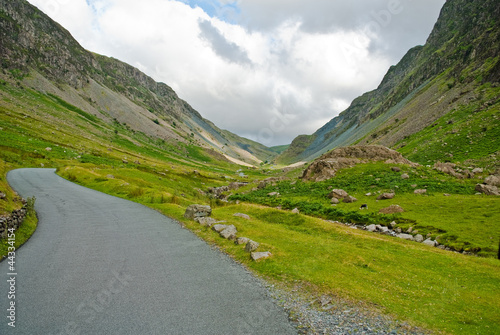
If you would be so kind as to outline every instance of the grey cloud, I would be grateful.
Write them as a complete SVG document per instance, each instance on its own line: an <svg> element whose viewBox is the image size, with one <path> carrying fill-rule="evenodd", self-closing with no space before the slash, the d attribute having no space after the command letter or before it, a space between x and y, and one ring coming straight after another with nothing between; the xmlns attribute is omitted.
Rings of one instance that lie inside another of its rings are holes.
<svg viewBox="0 0 500 335"><path fill-rule="evenodd" d="M212 25L209 20L200 20L198 24L201 31L200 37L209 42L213 51L218 55L228 61L233 63L244 64L252 64L246 52L236 44L226 40L226 38L221 34L219 30Z"/></svg>
<svg viewBox="0 0 500 335"><path fill-rule="evenodd" d="M370 51L374 54L383 54L390 58L392 62L398 61L408 50L416 45L424 43L437 19L439 11L446 0L359 0L355 1L323 0L310 1L306 0L242 0L238 3L241 8L241 20L248 30L267 31L274 29L286 20L293 19L301 21L301 30L307 33L325 33L339 31L357 31L368 30L376 35L370 46Z"/></svg>

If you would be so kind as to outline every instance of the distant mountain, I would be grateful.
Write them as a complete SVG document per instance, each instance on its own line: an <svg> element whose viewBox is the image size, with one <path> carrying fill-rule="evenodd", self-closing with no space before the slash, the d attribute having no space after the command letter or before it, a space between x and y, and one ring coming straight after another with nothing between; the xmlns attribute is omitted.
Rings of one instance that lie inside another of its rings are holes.
<svg viewBox="0 0 500 335"><path fill-rule="evenodd" d="M16 78L23 84L38 91L52 96L108 123L120 123L135 131L170 142L182 142L214 150L230 157L232 161L242 161L255 165L272 158L277 154L261 144L238 136L228 131L220 129L211 122L205 119L186 102L179 98L171 88L163 83L158 83L134 67L115 59L92 53L82 48L69 32L35 7L24 0L0 1L0 56L2 71L1 75Z"/></svg>
<svg viewBox="0 0 500 335"><path fill-rule="evenodd" d="M496 0L475 1L467 0L448 0L442 9L438 20L425 45L412 48L397 65L391 67L377 89L366 93L354 100L350 107L311 135L301 135L294 140L288 149L277 158L278 162L287 163L313 160L333 148L355 144L379 144L396 149L412 160L425 164L438 160L481 162L485 164L497 164L500 147L500 123L499 119L500 99L500 2Z"/></svg>

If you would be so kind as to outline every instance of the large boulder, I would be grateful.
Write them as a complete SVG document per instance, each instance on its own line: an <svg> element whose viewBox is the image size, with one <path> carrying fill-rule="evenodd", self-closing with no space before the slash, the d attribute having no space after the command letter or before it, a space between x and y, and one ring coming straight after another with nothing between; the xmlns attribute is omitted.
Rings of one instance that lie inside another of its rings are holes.
<svg viewBox="0 0 500 335"><path fill-rule="evenodd" d="M192 220L198 217L206 217L211 215L212 211L211 207L207 205L201 205L196 204L188 206L184 214L184 217Z"/></svg>
<svg viewBox="0 0 500 335"><path fill-rule="evenodd" d="M488 195L500 195L500 193L498 187L490 185L482 184L477 184L475 188L476 191Z"/></svg>
<svg viewBox="0 0 500 335"><path fill-rule="evenodd" d="M333 189L328 195L329 199L330 198L342 199L348 196L348 193L342 189Z"/></svg>

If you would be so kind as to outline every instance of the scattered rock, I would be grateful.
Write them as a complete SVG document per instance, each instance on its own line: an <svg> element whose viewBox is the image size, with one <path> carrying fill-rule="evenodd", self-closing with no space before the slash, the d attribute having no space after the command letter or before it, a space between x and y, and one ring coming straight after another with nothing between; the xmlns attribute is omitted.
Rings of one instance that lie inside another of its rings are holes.
<svg viewBox="0 0 500 335"><path fill-rule="evenodd" d="M368 192L370 193L366 193L365 196L369 196L368 197L372 195L372 193Z"/></svg>
<svg viewBox="0 0 500 335"><path fill-rule="evenodd" d="M424 241L424 237L420 234L418 234L414 236L414 240L419 243L422 243Z"/></svg>
<svg viewBox="0 0 500 335"><path fill-rule="evenodd" d="M407 231L408 233L412 233L413 231L413 227L409 227Z"/></svg>
<svg viewBox="0 0 500 335"><path fill-rule="evenodd" d="M367 231L374 232L377 230L376 225L372 224L366 227L366 229Z"/></svg>
<svg viewBox="0 0 500 335"><path fill-rule="evenodd" d="M359 200L352 196L347 195L349 196L346 196L343 200L344 203L352 203L357 201Z"/></svg>
<svg viewBox="0 0 500 335"><path fill-rule="evenodd" d="M221 232L228 227L229 227L228 225L220 224L216 224L212 227L212 231L213 230L219 233Z"/></svg>
<svg viewBox="0 0 500 335"><path fill-rule="evenodd" d="M411 187L413 188L415 188L419 185L416 184L412 184Z"/></svg>
<svg viewBox="0 0 500 335"><path fill-rule="evenodd" d="M273 255L269 252L252 252L251 254L251 258L255 261L263 259L266 259L272 256Z"/></svg>
<svg viewBox="0 0 500 335"><path fill-rule="evenodd" d="M425 189L416 189L415 191L414 189L414 194L419 194L421 195L427 193L427 190Z"/></svg>
<svg viewBox="0 0 500 335"><path fill-rule="evenodd" d="M404 212L404 209L398 205L391 205L391 206L384 208L380 209L379 213L384 214L391 214L400 213Z"/></svg>
<svg viewBox="0 0 500 335"><path fill-rule="evenodd" d="M476 174L483 173L483 169L481 168L474 168L472 171L472 173Z"/></svg>
<svg viewBox="0 0 500 335"><path fill-rule="evenodd" d="M334 198L338 199L342 199L348 196L348 193L345 191L341 189L333 189L328 195L328 197L333 199Z"/></svg>
<svg viewBox="0 0 500 335"><path fill-rule="evenodd" d="M244 237L240 237L236 239L235 244L239 245L243 245L244 243L245 245L251 240L248 238Z"/></svg>
<svg viewBox="0 0 500 335"><path fill-rule="evenodd" d="M432 247L436 247L437 246L437 242L429 238L427 239L426 240L422 242L424 244Z"/></svg>
<svg viewBox="0 0 500 335"><path fill-rule="evenodd" d="M397 224L395 221L393 221L390 223L391 227L393 227L394 228Z"/></svg>
<svg viewBox="0 0 500 335"><path fill-rule="evenodd" d="M401 178L405 180L408 179L409 179L409 175L407 174L403 174L402 173Z"/></svg>
<svg viewBox="0 0 500 335"><path fill-rule="evenodd" d="M395 233L399 233L397 234L402 233L402 229L399 227L397 227L395 231L397 232Z"/></svg>
<svg viewBox="0 0 500 335"><path fill-rule="evenodd" d="M401 233L396 235L396 236L400 238L405 240L414 241L414 239L412 235L408 234Z"/></svg>
<svg viewBox="0 0 500 335"><path fill-rule="evenodd" d="M396 196L395 195L394 193L385 193L381 194L381 195L377 197L377 200L387 200L392 199Z"/></svg>
<svg viewBox="0 0 500 335"><path fill-rule="evenodd" d="M291 212L295 214L299 214L300 212L298 208L294 208Z"/></svg>
<svg viewBox="0 0 500 335"><path fill-rule="evenodd" d="M233 215L233 216L238 217L245 219L250 220L250 216L246 214L240 213L236 213L234 214Z"/></svg>
<svg viewBox="0 0 500 335"><path fill-rule="evenodd" d="M254 252L258 248L260 244L257 242L250 240L246 243L245 250L247 252Z"/></svg>
<svg viewBox="0 0 500 335"><path fill-rule="evenodd" d="M219 233L221 237L222 237L229 240L236 240L237 229L236 228L234 225L229 225L223 230Z"/></svg>
<svg viewBox="0 0 500 335"><path fill-rule="evenodd" d="M334 197L334 198L331 199L331 204L339 204L340 200L339 202L339 199L338 199Z"/></svg>
<svg viewBox="0 0 500 335"><path fill-rule="evenodd" d="M395 172L399 172L402 170L398 167L392 167L391 170Z"/></svg>
<svg viewBox="0 0 500 335"><path fill-rule="evenodd" d="M210 227L217 222L214 218L208 217L195 217L195 219L194 220L199 223L199 224L203 226Z"/></svg>
<svg viewBox="0 0 500 335"><path fill-rule="evenodd" d="M53 150L52 149L51 147L46 147L45 150L49 152Z"/></svg>
<svg viewBox="0 0 500 335"><path fill-rule="evenodd" d="M6 194L2 192L0 192L0 199L2 200L6 199Z"/></svg>
<svg viewBox="0 0 500 335"><path fill-rule="evenodd" d="M484 184L477 184L475 188L476 191L487 195L500 195L500 193L497 186L488 185Z"/></svg>
<svg viewBox="0 0 500 335"><path fill-rule="evenodd" d="M448 197L452 195L446 193L442 195L446 196L444 197Z"/></svg>
<svg viewBox="0 0 500 335"><path fill-rule="evenodd" d="M484 183L491 186L495 186L499 187L500 185L500 178L498 176L492 175L490 176L489 176L485 179Z"/></svg>
<svg viewBox="0 0 500 335"><path fill-rule="evenodd" d="M267 196L277 196L281 195L277 192L272 192L267 194L269 195Z"/></svg>
<svg viewBox="0 0 500 335"><path fill-rule="evenodd" d="M110 174L109 173L106 177L109 179L114 179L115 178L114 175Z"/></svg>
<svg viewBox="0 0 500 335"><path fill-rule="evenodd" d="M193 205L189 205L186 210L184 214L184 217L191 220L197 217L203 217L210 216L212 212L212 210L210 206L206 205L201 205L195 204Z"/></svg>

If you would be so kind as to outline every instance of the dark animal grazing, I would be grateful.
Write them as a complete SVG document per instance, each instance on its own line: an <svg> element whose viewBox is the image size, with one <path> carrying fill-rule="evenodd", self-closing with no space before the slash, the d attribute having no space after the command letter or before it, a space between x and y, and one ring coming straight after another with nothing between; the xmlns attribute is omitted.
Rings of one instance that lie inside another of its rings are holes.
<svg viewBox="0 0 500 335"><path fill-rule="evenodd" d="M367 204L362 204L360 208L361 210L365 209L369 209L368 208Z"/></svg>

